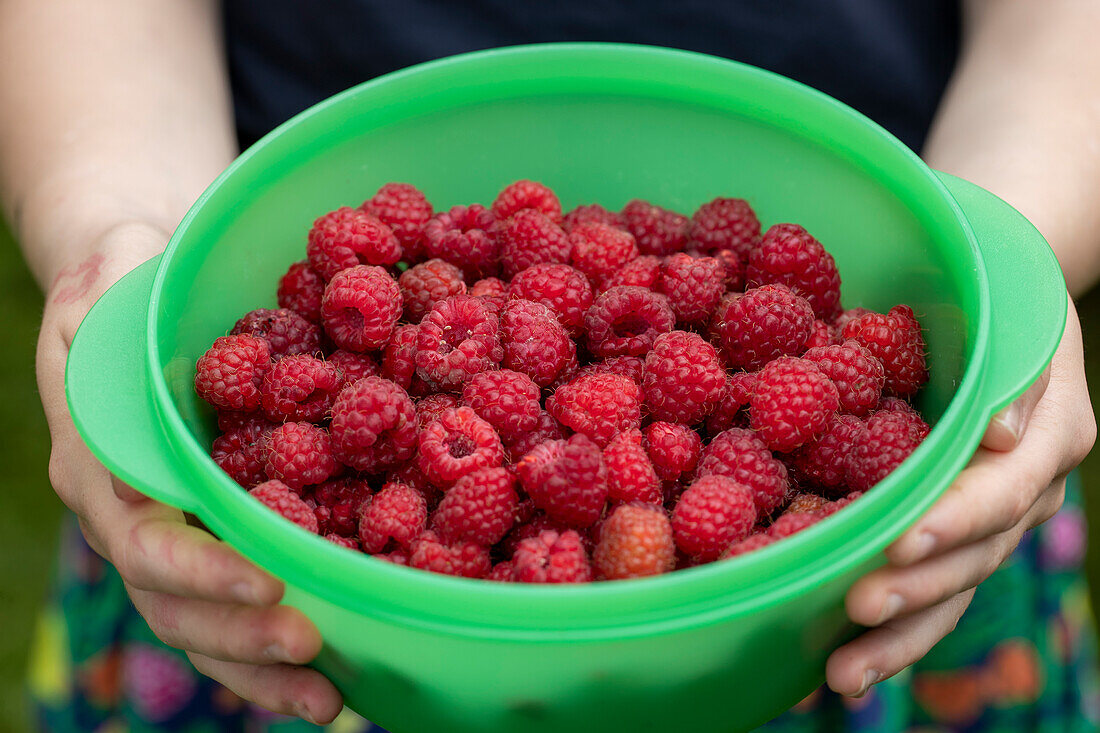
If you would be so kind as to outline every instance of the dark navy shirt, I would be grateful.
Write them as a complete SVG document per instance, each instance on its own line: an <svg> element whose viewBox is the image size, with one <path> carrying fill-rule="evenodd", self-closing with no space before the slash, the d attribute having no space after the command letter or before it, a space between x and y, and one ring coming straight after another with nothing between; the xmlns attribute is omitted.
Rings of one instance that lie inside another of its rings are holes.
<svg viewBox="0 0 1100 733"><path fill-rule="evenodd" d="M956 59L960 28L958 0L637 0L557 0L530 2L515 0L224 0L228 55L240 140L246 146L291 116L322 99L375 76L424 61L467 51L524 43L560 41L620 41L682 48L730 58L781 73L840 99L884 126L918 151Z"/></svg>

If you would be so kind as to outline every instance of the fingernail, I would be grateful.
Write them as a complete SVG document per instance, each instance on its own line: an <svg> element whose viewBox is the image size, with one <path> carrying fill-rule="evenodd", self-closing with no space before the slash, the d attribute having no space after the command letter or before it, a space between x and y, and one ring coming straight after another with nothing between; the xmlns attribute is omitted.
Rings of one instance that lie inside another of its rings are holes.
<svg viewBox="0 0 1100 733"><path fill-rule="evenodd" d="M293 661L285 648L280 643L273 643L264 648L264 655L273 661L288 663L293 663Z"/></svg>
<svg viewBox="0 0 1100 733"><path fill-rule="evenodd" d="M1018 442L1021 430L1022 416L1021 406L1018 402L1014 402L1006 408L995 415L992 421L998 424L1004 429L1010 433L1013 438L1014 442Z"/></svg>
<svg viewBox="0 0 1100 733"><path fill-rule="evenodd" d="M299 703L294 704L295 715L305 721L314 725L320 725L303 704Z"/></svg>
<svg viewBox="0 0 1100 733"><path fill-rule="evenodd" d="M904 604L904 600L898 593L890 593L883 604L879 618L874 625L877 626L894 617L902 608Z"/></svg>
<svg viewBox="0 0 1100 733"><path fill-rule="evenodd" d="M240 581L233 584L230 589L232 596L237 600L243 603L251 605L259 602L257 595L251 584L244 581Z"/></svg>
<svg viewBox="0 0 1100 733"><path fill-rule="evenodd" d="M878 682L882 679L882 673L877 670L871 669L865 670L862 686L858 692L849 697L858 698L863 697L868 691L870 687Z"/></svg>
<svg viewBox="0 0 1100 733"><path fill-rule="evenodd" d="M910 562L916 562L922 560L931 554L935 547L936 541L935 535L930 532L922 531L917 537L913 544L913 551L910 557Z"/></svg>

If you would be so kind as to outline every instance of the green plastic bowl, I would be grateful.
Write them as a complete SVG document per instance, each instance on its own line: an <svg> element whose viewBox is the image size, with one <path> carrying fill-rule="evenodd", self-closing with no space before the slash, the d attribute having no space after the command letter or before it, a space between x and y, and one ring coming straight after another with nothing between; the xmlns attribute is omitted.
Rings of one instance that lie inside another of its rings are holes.
<svg viewBox="0 0 1100 733"><path fill-rule="evenodd" d="M857 630L845 617L842 598L853 580L882 562L882 551L944 491L971 456L992 414L1023 392L1047 364L1062 334L1067 296L1056 260L1036 229L1008 205L973 184L932 171L896 139L858 113L812 89L761 70L708 56L640 46L571 44L508 48L444 59L379 78L325 101L283 125L247 151L214 182L183 220L163 254L127 275L96 304L77 333L68 362L67 386L72 416L93 453L118 476L158 500L195 514L221 538L287 583L286 601L316 622L326 642L315 666L331 678L354 710L397 732L743 730L774 717L821 684L826 656ZM909 460L860 501L809 530L749 556L649 579L567 587L535 587L458 579L412 570L351 553L292 525L248 496L206 455L215 432L212 414L192 390L194 361L244 311L274 304L274 283L300 257L313 218L341 204L357 205L386 181L412 181L439 209L473 201L489 203L504 185L521 177L551 185L566 207L596 201L614 209L636 196L688 213L719 194L747 197L764 223L802 223L834 254L843 279L845 304L883 310L899 302L911 304L926 328L931 376L920 406L936 427Z"/></svg>

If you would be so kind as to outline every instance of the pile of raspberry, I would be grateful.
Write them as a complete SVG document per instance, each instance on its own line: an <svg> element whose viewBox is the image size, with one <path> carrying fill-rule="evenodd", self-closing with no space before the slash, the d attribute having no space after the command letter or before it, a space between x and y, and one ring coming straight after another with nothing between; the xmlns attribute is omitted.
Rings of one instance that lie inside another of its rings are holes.
<svg viewBox="0 0 1100 733"><path fill-rule="evenodd" d="M637 199L616 213L592 203L565 213L552 189L522 179L505 187L488 208L477 203L438 212L415 186L390 182L360 206L339 208L316 219L308 235L305 260L292 264L277 285L278 308L249 311L197 361L196 390L216 410L220 432L210 454L225 472L273 511L332 542L394 563L445 574L505 582L556 583L641 577L738 556L802 531L856 499L895 469L922 441L930 429L909 401L927 379L922 328L906 304L882 313L841 306L840 279L834 260L815 237L797 224L777 223L765 231L746 200L718 197L689 217Z"/></svg>

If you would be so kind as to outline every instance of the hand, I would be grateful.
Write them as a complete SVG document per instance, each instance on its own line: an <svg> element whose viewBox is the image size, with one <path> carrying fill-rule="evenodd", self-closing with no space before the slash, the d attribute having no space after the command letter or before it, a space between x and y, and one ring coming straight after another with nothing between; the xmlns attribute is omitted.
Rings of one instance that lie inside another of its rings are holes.
<svg viewBox="0 0 1100 733"><path fill-rule="evenodd" d="M884 551L889 563L858 580L848 592L845 605L853 622L873 628L834 652L826 663L828 685L837 693L860 697L872 684L892 676L920 658L953 629L973 597L975 587L992 574L1017 546L1025 532L1052 517L1063 503L1066 476L1087 455L1097 435L1085 380L1081 334L1076 312L1071 301L1065 333L1048 370L1029 391L993 419L973 459L940 500L918 522Z"/></svg>
<svg viewBox="0 0 1100 733"><path fill-rule="evenodd" d="M37 351L38 382L51 434L50 479L61 500L78 516L83 533L90 546L118 569L133 603L160 640L186 651L195 667L243 697L273 711L299 716L314 723L328 723L342 708L341 695L321 673L301 666L319 653L322 641L314 625L296 609L278 605L284 586L205 531L186 524L183 512L150 499L118 481L92 456L77 433L67 409L63 382L66 357L78 324L100 294L124 274L163 249L167 235L158 229L140 224L128 224L112 229L90 248L81 263L64 268L49 289Z"/></svg>

